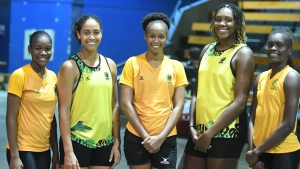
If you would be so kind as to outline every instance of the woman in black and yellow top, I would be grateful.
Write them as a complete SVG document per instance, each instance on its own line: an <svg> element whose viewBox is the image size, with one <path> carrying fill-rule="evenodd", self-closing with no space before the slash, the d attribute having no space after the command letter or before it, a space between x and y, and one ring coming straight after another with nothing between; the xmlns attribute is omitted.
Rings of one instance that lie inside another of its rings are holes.
<svg viewBox="0 0 300 169"><path fill-rule="evenodd" d="M57 85L59 102L59 116L61 136L60 143L60 163L63 169L86 168L103 169L107 169L112 168L118 164L120 159L120 131L119 110L117 96L117 82L116 84L117 71L115 62L111 59L105 57L97 52L102 38L102 27L100 19L96 15L88 14L76 20L72 31L75 37L82 46L81 50L65 61L61 67L59 72Z"/></svg>
<svg viewBox="0 0 300 169"><path fill-rule="evenodd" d="M284 169L297 169L299 165L300 155L300 145L296 135L296 117L299 104L300 88L300 80L299 73L287 65L288 56L292 54L293 33L289 30L280 28L271 32L268 38L267 56L272 65L271 69L260 74L257 78L254 85L254 92L251 110L251 116L249 126L249 150L246 155L246 159L250 167L254 169Z"/></svg>
<svg viewBox="0 0 300 169"><path fill-rule="evenodd" d="M238 161L247 137L247 121L246 104L251 85L254 68L253 54L250 48L246 46L245 25L244 15L238 7L232 4L222 4L215 10L211 24L211 31L215 41L211 44L206 45L200 54L201 62L198 72L197 85L190 108L190 131L191 135L186 145L185 151L179 168L220 169L237 169Z"/></svg>

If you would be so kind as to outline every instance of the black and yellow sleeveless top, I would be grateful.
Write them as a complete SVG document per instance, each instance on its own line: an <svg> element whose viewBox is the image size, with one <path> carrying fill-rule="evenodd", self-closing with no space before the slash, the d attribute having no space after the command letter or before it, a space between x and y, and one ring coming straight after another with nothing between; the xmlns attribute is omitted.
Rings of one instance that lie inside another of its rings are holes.
<svg viewBox="0 0 300 169"><path fill-rule="evenodd" d="M208 48L205 52L202 58L198 72L198 85L196 105L196 128L201 132L205 131L212 126L223 112L234 100L235 74L231 67L230 63L232 59L235 55L241 48L247 46L244 44L240 44L233 46L233 47L221 52L215 51L216 42L213 42ZM236 119L228 126L214 136L214 138L246 138L247 132L247 121L246 104L245 106L245 111Z"/></svg>
<svg viewBox="0 0 300 169"><path fill-rule="evenodd" d="M113 142L112 129L112 91L113 87L111 74L109 66L106 59L103 56L99 55L99 65L95 67L90 67L85 64L77 55L74 55L68 59L73 59L76 63L78 67L80 74L79 80L73 92L72 99L70 115L71 139L79 143L84 146L91 148L104 147L112 143Z"/></svg>

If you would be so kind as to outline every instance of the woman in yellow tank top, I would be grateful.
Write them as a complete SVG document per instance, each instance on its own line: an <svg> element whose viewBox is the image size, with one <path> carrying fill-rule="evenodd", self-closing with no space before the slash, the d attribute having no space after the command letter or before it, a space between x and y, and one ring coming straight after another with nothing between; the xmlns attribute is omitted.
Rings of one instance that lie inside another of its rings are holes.
<svg viewBox="0 0 300 169"><path fill-rule="evenodd" d="M254 93L251 108L251 114L249 126L249 134L248 138L249 146L249 150L246 155L246 160L252 169L281 169L285 168L290 169L297 169L299 165L300 155L300 145L296 135L296 117L299 104L300 88L300 80L299 73L290 67L287 63L288 58L292 53L293 34L290 30L281 28L271 32L268 38L267 56L271 64L271 69L260 74L257 78L254 85Z"/></svg>
<svg viewBox="0 0 300 169"><path fill-rule="evenodd" d="M81 50L64 62L60 69L58 76L57 88L58 92L60 130L61 134L60 145L60 164L63 169L77 168L85 169L89 168L98 169L107 169L115 167L120 162L120 122L119 109L117 97L117 70L115 62L111 59L105 57L98 53L98 48L101 42L102 36L102 25L100 20L96 15L90 14L86 14L76 20L73 27L72 32L75 37L82 46Z"/></svg>
<svg viewBox="0 0 300 169"><path fill-rule="evenodd" d="M190 108L190 136L187 142L184 153L179 168L184 169L196 168L199 169L238 169L238 160L245 144L247 135L247 119L246 104L251 85L254 68L253 54L250 48L246 46L245 25L245 19L241 9L232 4L222 4L217 7L214 13L211 23L211 34L216 41L205 46L200 54L201 62L199 67L196 88L192 100Z"/></svg>

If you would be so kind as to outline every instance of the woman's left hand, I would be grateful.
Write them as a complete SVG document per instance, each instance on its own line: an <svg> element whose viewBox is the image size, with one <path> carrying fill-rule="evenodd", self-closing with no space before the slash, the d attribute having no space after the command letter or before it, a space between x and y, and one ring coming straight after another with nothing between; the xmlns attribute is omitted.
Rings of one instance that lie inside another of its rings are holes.
<svg viewBox="0 0 300 169"><path fill-rule="evenodd" d="M259 161L257 161L252 167L252 169L266 169L263 162Z"/></svg>
<svg viewBox="0 0 300 169"><path fill-rule="evenodd" d="M59 169L60 168L59 159L58 155L53 155L52 158L52 165L51 169Z"/></svg>
<svg viewBox="0 0 300 169"><path fill-rule="evenodd" d="M258 160L258 155L252 150L253 151L248 151L245 156L246 161L249 165L249 167L252 167Z"/></svg>
<svg viewBox="0 0 300 169"><path fill-rule="evenodd" d="M148 151L151 153L155 153L159 151L160 147L164 141L165 139L160 138L162 137L156 136L151 136L147 138L142 142L143 145L146 149Z"/></svg>
<svg viewBox="0 0 300 169"><path fill-rule="evenodd" d="M208 148L209 149L211 148L210 143L211 145L211 137L209 137L205 132L201 134L200 135L195 143L195 149L202 152L206 153Z"/></svg>
<svg viewBox="0 0 300 169"><path fill-rule="evenodd" d="M119 145L119 143L114 143L114 144L111 151L109 161L110 163L113 159L114 161L114 162L112 166L111 165L111 169L112 169L119 164L121 156Z"/></svg>

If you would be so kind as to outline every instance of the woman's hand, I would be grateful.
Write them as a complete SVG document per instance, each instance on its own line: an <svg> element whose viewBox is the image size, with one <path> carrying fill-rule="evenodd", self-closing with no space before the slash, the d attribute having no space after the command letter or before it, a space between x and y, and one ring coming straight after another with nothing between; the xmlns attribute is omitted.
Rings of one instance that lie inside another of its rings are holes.
<svg viewBox="0 0 300 169"><path fill-rule="evenodd" d="M110 161L114 160L114 162L112 166L111 165L111 169L112 169L119 164L121 156L120 150L119 147L119 143L115 144L114 144L111 151L109 161L112 162Z"/></svg>
<svg viewBox="0 0 300 169"><path fill-rule="evenodd" d="M263 162L259 161L257 161L252 167L252 169L266 169Z"/></svg>
<svg viewBox="0 0 300 169"><path fill-rule="evenodd" d="M251 150L253 151L248 151L245 156L246 161L249 165L249 167L255 166L254 165L258 160L258 155L254 152L256 151Z"/></svg>
<svg viewBox="0 0 300 169"><path fill-rule="evenodd" d="M64 165L65 169L80 169L80 167L76 157L74 153L74 152L70 153L65 154L64 161Z"/></svg>
<svg viewBox="0 0 300 169"><path fill-rule="evenodd" d="M59 163L59 159L58 155L53 155L52 158L52 165L51 169L59 169L60 165Z"/></svg>
<svg viewBox="0 0 300 169"><path fill-rule="evenodd" d="M194 128L192 127L190 127L190 132L193 143L195 144L198 139L198 137L199 137L201 133Z"/></svg>
<svg viewBox="0 0 300 169"><path fill-rule="evenodd" d="M206 150L211 148L210 144L211 142L211 137L209 137L205 132L201 134L200 135L196 141L195 144L195 149L197 149L197 150L202 152L205 153L208 151Z"/></svg>
<svg viewBox="0 0 300 169"><path fill-rule="evenodd" d="M20 158L18 157L13 157L13 159L12 157L9 165L9 169L23 169L24 167L24 166Z"/></svg>
<svg viewBox="0 0 300 169"><path fill-rule="evenodd" d="M147 138L142 142L142 143L148 152L149 151L151 153L155 153L159 151L160 150L160 146L161 146L165 139L162 138L158 136L151 136Z"/></svg>

